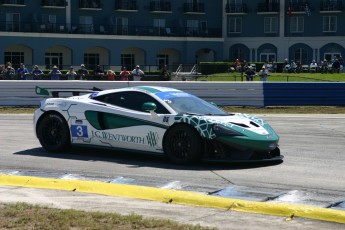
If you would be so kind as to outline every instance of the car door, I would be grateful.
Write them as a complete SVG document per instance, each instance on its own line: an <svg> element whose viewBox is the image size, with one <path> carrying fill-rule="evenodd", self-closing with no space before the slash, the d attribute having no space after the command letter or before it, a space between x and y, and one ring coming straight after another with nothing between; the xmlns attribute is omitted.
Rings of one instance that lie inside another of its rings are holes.
<svg viewBox="0 0 345 230"><path fill-rule="evenodd" d="M96 99L98 100L114 106L113 109L106 111L87 111L86 116L89 121L93 122L92 126L95 127L94 134L94 138L99 144L117 148L121 148L144 151L162 152L162 138L169 124L164 124L164 120L169 111L155 99L150 95L141 92L133 91L126 91L122 92L118 92L106 95ZM158 115L152 116L149 111L145 111L143 108L143 104L147 102L152 102L157 105L156 114Z"/></svg>

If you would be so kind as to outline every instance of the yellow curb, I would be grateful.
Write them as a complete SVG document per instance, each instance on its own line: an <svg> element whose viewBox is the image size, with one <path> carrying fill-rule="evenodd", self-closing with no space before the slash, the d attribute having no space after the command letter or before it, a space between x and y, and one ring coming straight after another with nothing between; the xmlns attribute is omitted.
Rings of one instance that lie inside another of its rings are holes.
<svg viewBox="0 0 345 230"><path fill-rule="evenodd" d="M345 223L345 211L323 208L312 206L295 205L291 204L278 204L263 202L246 201L237 199L225 198L192 192L180 191L157 188L131 185L104 183L106 182L85 181L35 177L23 176L4 175L0 174L0 185L28 187L35 188L54 189L98 194L148 200L159 201L167 203L184 204L189 205L224 209L243 212L291 217L300 217L319 220L341 223Z"/></svg>

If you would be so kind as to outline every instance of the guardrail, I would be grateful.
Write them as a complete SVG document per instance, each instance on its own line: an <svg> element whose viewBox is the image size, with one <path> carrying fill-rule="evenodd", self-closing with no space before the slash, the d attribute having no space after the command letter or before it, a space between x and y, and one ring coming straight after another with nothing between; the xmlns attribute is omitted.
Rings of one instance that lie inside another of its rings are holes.
<svg viewBox="0 0 345 230"><path fill-rule="evenodd" d="M259 82L210 82L154 81L58 81L40 81L28 80L8 81L4 80L0 82L0 106L38 106L40 101L46 97L35 94L35 87L38 86L45 88L88 89L95 87L102 89L120 88L132 86L145 85L170 87L182 90L195 95L208 101L223 106L253 106L257 107L287 105L337 105L341 106L345 105L345 83L334 83L330 82L322 83L294 83L290 82L280 83L269 82L265 83ZM70 96L70 94L62 94L59 96Z"/></svg>

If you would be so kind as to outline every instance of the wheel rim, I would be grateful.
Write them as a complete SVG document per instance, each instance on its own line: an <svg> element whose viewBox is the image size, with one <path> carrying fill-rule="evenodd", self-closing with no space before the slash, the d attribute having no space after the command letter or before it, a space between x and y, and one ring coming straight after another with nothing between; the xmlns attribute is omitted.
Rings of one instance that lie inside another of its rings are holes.
<svg viewBox="0 0 345 230"><path fill-rule="evenodd" d="M191 149L192 143L191 145L191 140L188 134L184 131L180 130L173 135L171 140L170 143L171 151L174 156L181 159L188 157L189 154Z"/></svg>
<svg viewBox="0 0 345 230"><path fill-rule="evenodd" d="M60 122L56 120L50 120L47 124L44 130L43 135L44 142L49 145L57 145L61 143L62 139L61 133L62 131L62 126Z"/></svg>

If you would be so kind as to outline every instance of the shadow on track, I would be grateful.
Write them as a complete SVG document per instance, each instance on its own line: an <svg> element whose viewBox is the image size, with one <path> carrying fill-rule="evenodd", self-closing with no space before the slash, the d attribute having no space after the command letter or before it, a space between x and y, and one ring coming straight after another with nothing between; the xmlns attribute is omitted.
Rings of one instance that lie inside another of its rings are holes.
<svg viewBox="0 0 345 230"><path fill-rule="evenodd" d="M270 167L281 164L283 161L252 162L239 162L211 161L205 160L199 163L191 165L178 165L171 162L163 155L133 152L131 151L122 151L105 149L101 149L81 147L76 147L74 146L68 151L61 153L51 153L46 151L42 148L35 148L13 153L16 155L29 155L37 157L47 157L59 159L64 159L80 161L93 161L112 162L117 164L128 165L128 167L136 168L145 167L180 170L191 170L193 171L198 170L202 171L207 170L238 170L252 168Z"/></svg>

